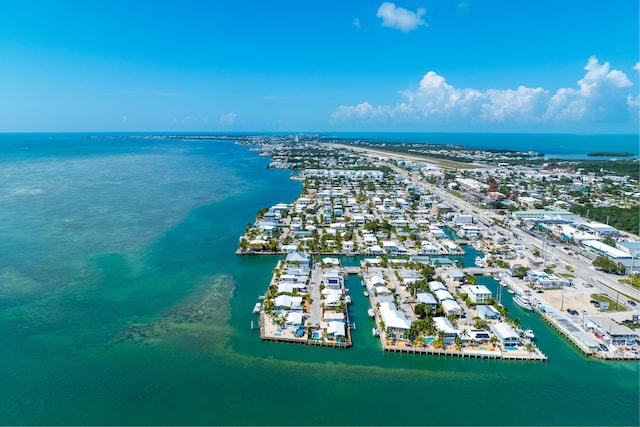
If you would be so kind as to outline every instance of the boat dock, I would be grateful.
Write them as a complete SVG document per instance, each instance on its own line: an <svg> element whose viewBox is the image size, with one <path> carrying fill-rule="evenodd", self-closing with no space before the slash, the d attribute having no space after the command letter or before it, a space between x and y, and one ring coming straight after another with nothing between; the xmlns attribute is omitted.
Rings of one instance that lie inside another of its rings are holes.
<svg viewBox="0 0 640 427"><path fill-rule="evenodd" d="M425 354L452 357L491 359L516 360L543 361L547 361L547 356L538 352L533 352L526 354L511 354L498 350L488 351L490 350L478 350L466 349L460 350L435 348L431 347L421 347L401 345L390 345L383 343L383 350L391 352L397 352L415 354Z"/></svg>

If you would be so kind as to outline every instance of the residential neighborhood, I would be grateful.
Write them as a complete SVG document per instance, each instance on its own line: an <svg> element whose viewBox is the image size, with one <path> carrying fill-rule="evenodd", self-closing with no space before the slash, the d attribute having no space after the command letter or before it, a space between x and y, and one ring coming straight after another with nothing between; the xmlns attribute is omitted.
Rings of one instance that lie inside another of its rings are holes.
<svg viewBox="0 0 640 427"><path fill-rule="evenodd" d="M493 163L436 164L417 158L359 150L343 145L276 138L245 143L271 159L270 167L291 169L291 178L303 185L299 198L261 209L239 240L238 255L281 255L272 280L258 305L262 339L339 347L352 346L350 311L352 289L345 288L345 275L359 275L370 306L368 311L375 323L372 333L380 338L383 350L508 359L547 360L536 344L535 331L521 329L517 315L512 317L502 303L502 289L536 313L589 356L611 359L638 358L638 269L639 239L630 232L586 218L569 210L587 187L592 206L638 206L638 183L631 178L557 169L545 163L531 168L524 161L536 157L533 153L509 154L509 161L518 158L523 164L508 165L501 156ZM494 292L477 280L488 276L500 284ZM565 301L580 309L577 316L564 307ZM472 251L478 256L470 260L467 254ZM616 182L615 192L606 184Z"/></svg>

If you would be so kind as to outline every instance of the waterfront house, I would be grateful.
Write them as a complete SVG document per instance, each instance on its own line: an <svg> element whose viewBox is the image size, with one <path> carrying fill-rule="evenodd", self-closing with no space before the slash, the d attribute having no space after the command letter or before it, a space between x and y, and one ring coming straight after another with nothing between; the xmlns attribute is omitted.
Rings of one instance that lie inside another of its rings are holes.
<svg viewBox="0 0 640 427"><path fill-rule="evenodd" d="M373 271L369 276L369 281L372 287L381 286L386 286L386 283L382 273L379 271Z"/></svg>
<svg viewBox="0 0 640 427"><path fill-rule="evenodd" d="M490 327L491 331L495 334L499 341L505 346L516 346L520 344L520 337L516 332L511 325L505 322L501 322L499 323L491 324Z"/></svg>
<svg viewBox="0 0 640 427"><path fill-rule="evenodd" d="M473 224L465 224L460 227L460 229L459 234L464 237L468 239L473 240L477 239L480 235L480 231L479 227Z"/></svg>
<svg viewBox="0 0 640 427"><path fill-rule="evenodd" d="M443 317L435 317L433 318L435 325L435 327L438 332L442 332L444 335L444 344L452 344L455 340L459 333L459 332L451 323L447 318Z"/></svg>
<svg viewBox="0 0 640 427"><path fill-rule="evenodd" d="M310 256L307 254L298 252L295 252L287 254L286 259L286 264L289 265L299 265L306 266L308 267L310 263Z"/></svg>
<svg viewBox="0 0 640 427"><path fill-rule="evenodd" d="M328 323L329 322L339 322L346 323L346 319L345 314L344 312L339 312L335 311L325 310L323 313L323 321Z"/></svg>
<svg viewBox="0 0 640 427"><path fill-rule="evenodd" d="M277 310L283 310L287 309L294 310L302 310L302 304L303 298L299 296L279 295L275 299L274 303Z"/></svg>
<svg viewBox="0 0 640 427"><path fill-rule="evenodd" d="M490 290L486 286L482 285L466 285L461 287L461 292L467 294L471 302L477 304L485 304L492 295Z"/></svg>
<svg viewBox="0 0 640 427"><path fill-rule="evenodd" d="M493 306L489 305L478 305L476 308L478 315L481 319L487 320L491 320L500 319L500 314Z"/></svg>
<svg viewBox="0 0 640 427"><path fill-rule="evenodd" d="M420 244L420 248L419 253L425 255L437 255L441 253L441 249L429 241L425 240L423 240Z"/></svg>
<svg viewBox="0 0 640 427"><path fill-rule="evenodd" d="M638 339L638 332L624 325L621 325L611 318L606 316L588 316L589 321L588 326L596 332L604 336L607 341L612 345L617 346L630 346L635 344Z"/></svg>
<svg viewBox="0 0 640 427"><path fill-rule="evenodd" d="M347 254L353 252L354 250L354 242L352 241L343 241L342 244L342 251Z"/></svg>
<svg viewBox="0 0 640 427"><path fill-rule="evenodd" d="M460 336L463 343L469 343L474 342L483 344L490 342L490 335L488 331L479 329L473 329L469 330L466 330L461 333Z"/></svg>
<svg viewBox="0 0 640 427"><path fill-rule="evenodd" d="M405 331L410 330L410 323L403 312L397 310L396 306L390 302L381 302L379 310L383 321L386 327L390 329L391 334L390 338L401 338Z"/></svg>
<svg viewBox="0 0 640 427"><path fill-rule="evenodd" d="M300 311L288 311L286 317L286 321L285 326L287 327L296 328L302 325L303 323L303 313Z"/></svg>
<svg viewBox="0 0 640 427"><path fill-rule="evenodd" d="M326 288L334 290L341 290L344 286L344 280L342 275L339 270L335 269L331 269L324 272L322 280Z"/></svg>
<svg viewBox="0 0 640 427"><path fill-rule="evenodd" d="M335 290L329 289L323 289L322 291L323 303L325 307L330 308L339 306L342 300L342 296L340 292Z"/></svg>
<svg viewBox="0 0 640 427"><path fill-rule="evenodd" d="M346 335L346 325L344 322L336 321L327 322L327 337L330 339L335 339L344 338Z"/></svg>
<svg viewBox="0 0 640 427"><path fill-rule="evenodd" d="M278 293L298 293L298 294L307 292L306 283L302 282L294 283L296 282L279 282L278 285Z"/></svg>

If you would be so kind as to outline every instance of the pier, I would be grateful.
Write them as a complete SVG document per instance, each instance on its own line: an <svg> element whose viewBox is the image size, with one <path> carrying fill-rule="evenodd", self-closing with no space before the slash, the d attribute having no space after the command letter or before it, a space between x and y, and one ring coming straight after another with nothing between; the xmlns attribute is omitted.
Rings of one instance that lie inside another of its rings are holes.
<svg viewBox="0 0 640 427"><path fill-rule="evenodd" d="M542 361L547 361L547 356L538 352L531 352L527 354L511 354L498 350L483 350L463 349L459 350L455 349L444 349L424 346L390 345L383 342L382 346L384 351L414 354L425 354L451 357L468 358L515 360Z"/></svg>

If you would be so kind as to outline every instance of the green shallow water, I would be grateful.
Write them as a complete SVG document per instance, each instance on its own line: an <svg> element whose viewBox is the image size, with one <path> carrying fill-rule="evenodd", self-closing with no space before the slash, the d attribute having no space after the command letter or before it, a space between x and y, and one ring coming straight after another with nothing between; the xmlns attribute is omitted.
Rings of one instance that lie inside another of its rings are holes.
<svg viewBox="0 0 640 427"><path fill-rule="evenodd" d="M252 306L264 291L277 257L235 257L236 240L257 209L279 202L290 202L301 189L284 171L266 170L267 160L228 142L197 143L126 140L87 140L75 136L55 137L53 145L36 136L1 137L0 171L2 251L0 259L0 371L0 423L6 425L608 425L639 425L639 369L636 363L590 361L531 314L519 310L506 294L504 304L529 328L535 329L541 349L550 357L547 363L498 362L384 353L370 332L372 325L358 278L350 277L346 285L352 290L352 319L357 325L352 349L340 350L260 342L257 330L250 330Z"/></svg>

